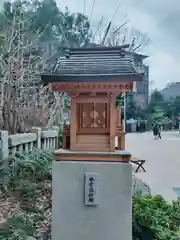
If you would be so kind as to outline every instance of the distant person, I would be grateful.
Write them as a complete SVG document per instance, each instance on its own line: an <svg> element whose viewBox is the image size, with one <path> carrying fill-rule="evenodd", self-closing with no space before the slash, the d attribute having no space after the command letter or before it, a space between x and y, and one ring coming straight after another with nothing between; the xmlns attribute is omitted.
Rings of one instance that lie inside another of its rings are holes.
<svg viewBox="0 0 180 240"><path fill-rule="evenodd" d="M158 139L162 139L161 135L162 129L162 127L159 123L158 126Z"/></svg>
<svg viewBox="0 0 180 240"><path fill-rule="evenodd" d="M138 122L137 125L137 133L140 133L140 122Z"/></svg>
<svg viewBox="0 0 180 240"><path fill-rule="evenodd" d="M154 124L152 129L153 131L154 139L155 141L158 137L159 131L159 129L157 124Z"/></svg>

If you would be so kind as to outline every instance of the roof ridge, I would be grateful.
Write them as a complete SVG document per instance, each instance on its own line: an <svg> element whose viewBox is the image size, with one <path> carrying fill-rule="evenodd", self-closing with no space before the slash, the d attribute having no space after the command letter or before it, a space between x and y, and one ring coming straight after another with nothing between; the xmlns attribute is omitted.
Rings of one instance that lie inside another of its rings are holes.
<svg viewBox="0 0 180 240"><path fill-rule="evenodd" d="M125 49L130 46L127 43L126 45L110 47L103 46L97 47L80 48L69 48L65 50L65 54L67 58L68 57L75 55L88 55L99 54L103 55L114 54L118 55L119 54L123 56L125 53Z"/></svg>

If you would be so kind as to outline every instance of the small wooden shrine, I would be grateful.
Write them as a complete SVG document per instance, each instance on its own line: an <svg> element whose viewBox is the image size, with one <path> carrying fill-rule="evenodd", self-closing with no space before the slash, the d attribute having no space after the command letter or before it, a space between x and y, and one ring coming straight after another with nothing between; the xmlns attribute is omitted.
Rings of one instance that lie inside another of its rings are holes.
<svg viewBox="0 0 180 240"><path fill-rule="evenodd" d="M67 92L71 98L70 128L65 126L64 133L64 141L63 148L67 148L66 141L66 137L70 136L70 151L106 152L115 152L115 137L118 136L118 148L123 151L125 147L125 133L124 133L121 121L121 110L115 106L116 100L116 96L121 93L133 91L134 82L142 80L143 74L137 72L132 59L126 52L125 50L128 45L117 47L107 47L81 48L67 49L64 56L60 58L58 71L51 73L46 73L42 75L42 80L44 84L49 84L50 91Z"/></svg>

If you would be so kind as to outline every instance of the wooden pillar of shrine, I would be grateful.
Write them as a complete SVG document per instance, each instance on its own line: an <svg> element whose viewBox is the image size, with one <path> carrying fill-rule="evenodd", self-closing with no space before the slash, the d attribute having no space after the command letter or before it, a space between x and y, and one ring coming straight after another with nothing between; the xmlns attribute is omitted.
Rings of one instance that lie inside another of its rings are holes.
<svg viewBox="0 0 180 240"><path fill-rule="evenodd" d="M116 95L114 94L110 94L110 151L113 151L111 152L115 151L115 142L116 130L116 126L117 112L115 108Z"/></svg>
<svg viewBox="0 0 180 240"><path fill-rule="evenodd" d="M70 149L72 150L76 150L75 145L76 147L77 135L77 109L76 96L71 95L71 108L70 123Z"/></svg>

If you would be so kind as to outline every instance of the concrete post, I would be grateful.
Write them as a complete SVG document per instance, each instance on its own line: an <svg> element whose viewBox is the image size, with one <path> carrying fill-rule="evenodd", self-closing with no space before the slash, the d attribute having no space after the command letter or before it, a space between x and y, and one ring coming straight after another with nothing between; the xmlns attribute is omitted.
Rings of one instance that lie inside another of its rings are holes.
<svg viewBox="0 0 180 240"><path fill-rule="evenodd" d="M37 127L32 127L32 133L36 133L37 135L37 146L35 146L39 149L41 149L41 130L42 132L41 128Z"/></svg>
<svg viewBox="0 0 180 240"><path fill-rule="evenodd" d="M8 135L8 131L0 131L1 148L0 149L0 163L1 161L3 165L6 170L8 170L8 162L9 152ZM0 184L2 188L3 189L0 189L1 190L6 191L8 182L8 175L4 175L2 179L0 179Z"/></svg>
<svg viewBox="0 0 180 240"><path fill-rule="evenodd" d="M57 133L57 137L55 139L55 149L58 149L59 147L58 139L59 127L57 126L52 126L52 129L56 131Z"/></svg>
<svg viewBox="0 0 180 240"><path fill-rule="evenodd" d="M7 161L7 160L9 156L9 152L8 137L8 131L0 131L1 146L0 157L1 161Z"/></svg>
<svg viewBox="0 0 180 240"><path fill-rule="evenodd" d="M105 162L67 161L53 161L52 202L52 240L66 239L81 240L79 239L88 240L96 239L94 240L132 240L132 168L130 163L114 162ZM97 187L96 189L97 201L95 205L92 204L86 205L87 196L86 195L86 182L85 180L87 175L93 176L97 176Z"/></svg>

